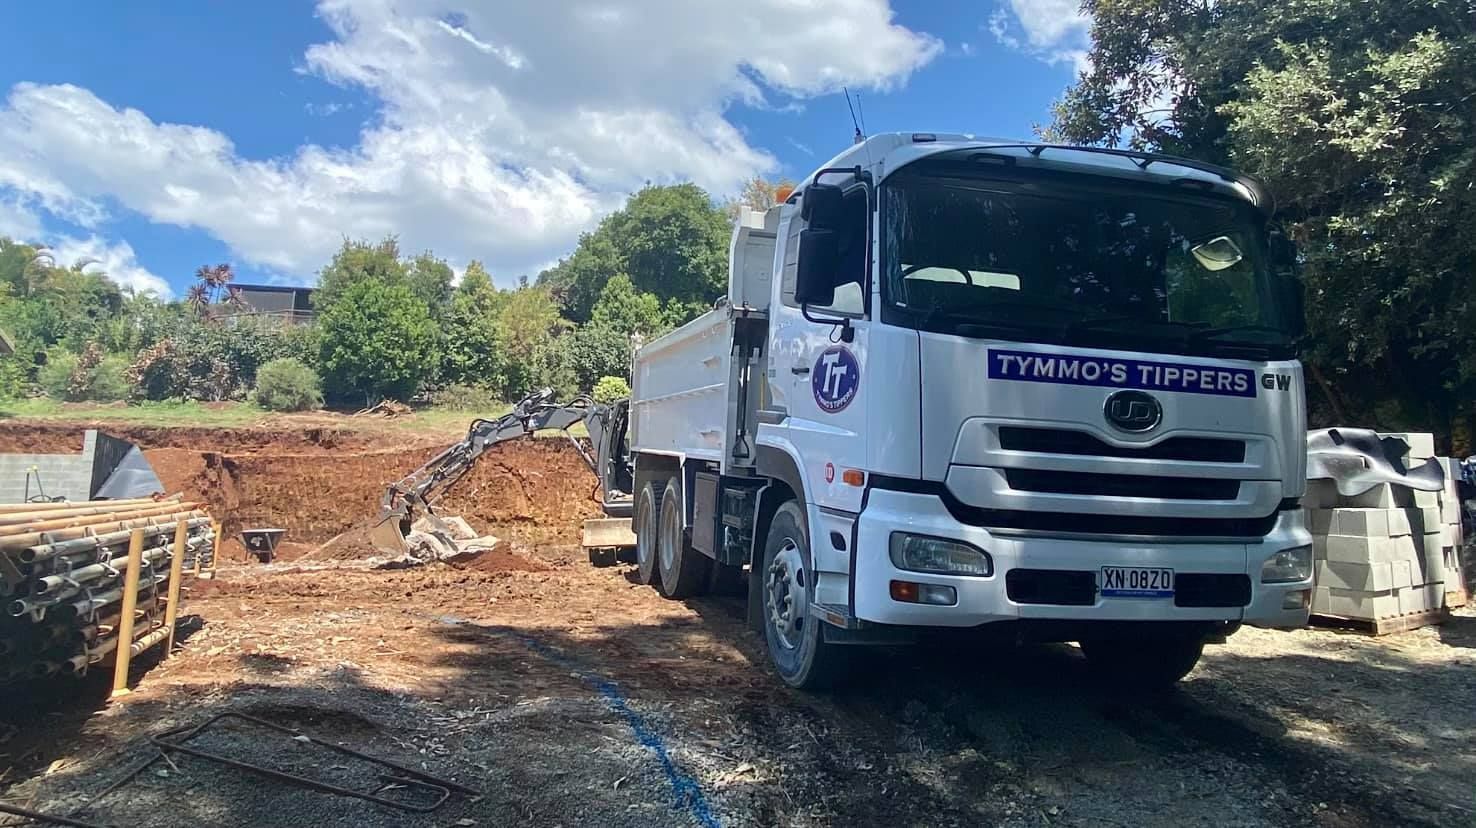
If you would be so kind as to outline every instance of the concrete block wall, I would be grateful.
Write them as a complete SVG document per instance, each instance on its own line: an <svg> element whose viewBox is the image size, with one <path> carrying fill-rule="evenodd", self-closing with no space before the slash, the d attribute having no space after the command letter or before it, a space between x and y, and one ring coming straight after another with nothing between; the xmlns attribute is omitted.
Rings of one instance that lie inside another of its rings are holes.
<svg viewBox="0 0 1476 828"><path fill-rule="evenodd" d="M50 498L63 497L69 500L82 501L90 499L92 493L94 464L99 433L90 429L84 432L83 450L78 454L0 454L0 503L21 503L27 500L27 482L29 476L29 496L33 498L43 495Z"/></svg>
<svg viewBox="0 0 1476 828"><path fill-rule="evenodd" d="M1442 492L1423 492L1392 484L1382 484L1356 496L1341 496L1331 480L1312 480L1303 503L1314 540L1315 580L1312 614L1369 621L1419 614L1443 607L1448 592L1461 582L1459 503L1453 482ZM1405 466L1420 466L1434 454L1433 436L1427 434L1381 434L1403 439L1410 447Z"/></svg>

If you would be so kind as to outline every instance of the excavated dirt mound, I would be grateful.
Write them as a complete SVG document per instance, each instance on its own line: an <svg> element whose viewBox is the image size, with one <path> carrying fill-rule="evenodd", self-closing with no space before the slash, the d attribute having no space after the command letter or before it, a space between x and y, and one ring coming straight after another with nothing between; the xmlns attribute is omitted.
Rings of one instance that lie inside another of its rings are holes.
<svg viewBox="0 0 1476 828"><path fill-rule="evenodd" d="M294 430L179 428L101 425L101 430L140 445L167 492L207 502L223 523L226 536L235 539L242 528L269 527L288 530L278 558L353 559L377 554L367 537L386 487L437 454L446 444L436 437L312 427ZM581 520L598 515L594 478L572 447L563 439L528 439L506 443L487 452L437 509L443 514L464 516L475 529L513 541L543 545L577 544ZM15 421L0 425L0 452L80 452L84 425ZM222 550L222 562L244 558L229 545Z"/></svg>

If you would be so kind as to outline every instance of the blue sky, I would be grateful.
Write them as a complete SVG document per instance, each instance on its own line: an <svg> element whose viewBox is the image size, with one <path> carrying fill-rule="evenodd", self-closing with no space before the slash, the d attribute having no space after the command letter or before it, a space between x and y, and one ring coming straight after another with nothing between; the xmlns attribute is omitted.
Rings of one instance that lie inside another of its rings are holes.
<svg viewBox="0 0 1476 828"><path fill-rule="evenodd" d="M242 282L310 283L344 236L374 238L397 232L406 251L432 249L458 267L480 258L503 287L568 253L578 236L645 182L695 181L721 197L752 175L801 177L849 142L851 121L840 86L859 93L869 131L960 131L1025 138L1074 75L1086 45L1086 23L1071 0L852 0L713 2L690 0L548 0L535 4L490 0L322 0L318 2L128 4L56 1L10 7L7 43L0 58L0 234L50 245L64 262L88 257L120 283L180 295L200 263L232 261Z"/></svg>

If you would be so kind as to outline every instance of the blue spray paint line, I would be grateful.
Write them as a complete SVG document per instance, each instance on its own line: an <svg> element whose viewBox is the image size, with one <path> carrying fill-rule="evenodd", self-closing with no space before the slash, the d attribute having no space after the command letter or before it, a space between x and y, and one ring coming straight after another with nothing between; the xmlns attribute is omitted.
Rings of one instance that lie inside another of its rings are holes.
<svg viewBox="0 0 1476 828"><path fill-rule="evenodd" d="M653 752L672 790L674 798L674 807L687 810L703 828L720 828L720 823L712 813L700 784L677 766L660 734L638 713L632 709L616 683L591 673L555 649L530 636L517 633L507 633L533 652L574 674L597 691L611 710L623 719L639 743ZM440 622L454 626L469 625L496 635L501 631L487 630L467 620L448 615L437 617Z"/></svg>

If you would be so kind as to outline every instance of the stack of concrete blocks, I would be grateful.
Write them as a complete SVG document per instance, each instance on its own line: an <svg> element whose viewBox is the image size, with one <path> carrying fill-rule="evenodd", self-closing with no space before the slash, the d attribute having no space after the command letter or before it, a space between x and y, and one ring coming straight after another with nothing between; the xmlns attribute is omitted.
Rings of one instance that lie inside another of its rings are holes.
<svg viewBox="0 0 1476 828"><path fill-rule="evenodd" d="M1341 496L1332 480L1311 480L1303 504L1314 541L1315 585L1311 607L1313 615L1373 623L1376 632L1382 629L1379 623L1402 619L1413 625L1436 622L1446 601L1447 578L1459 582L1459 502L1453 497L1453 485L1441 492L1417 490L1385 482L1357 495ZM1423 465L1435 453L1432 434L1383 434L1403 440L1410 448L1404 460L1406 468Z"/></svg>

